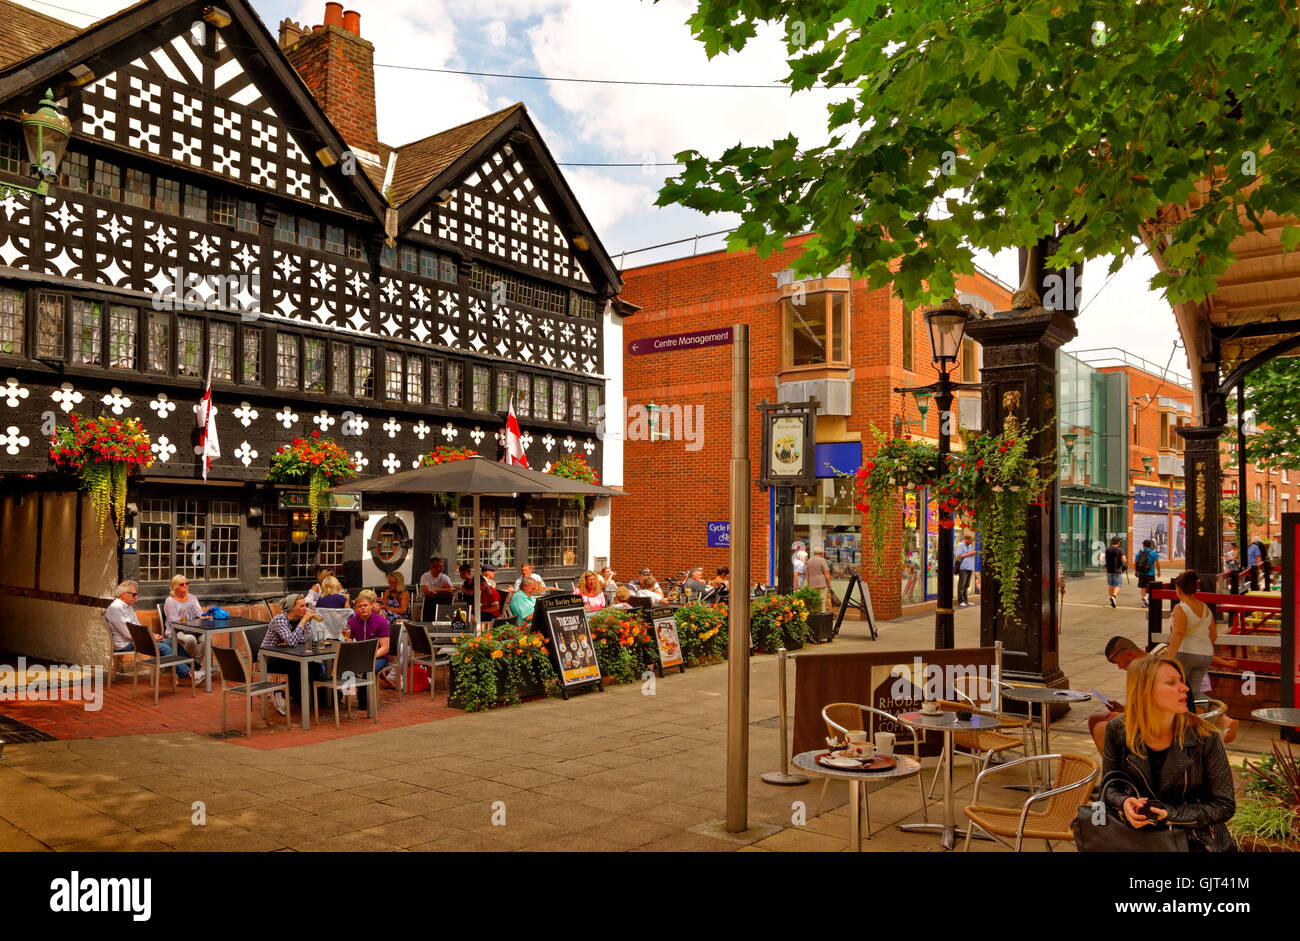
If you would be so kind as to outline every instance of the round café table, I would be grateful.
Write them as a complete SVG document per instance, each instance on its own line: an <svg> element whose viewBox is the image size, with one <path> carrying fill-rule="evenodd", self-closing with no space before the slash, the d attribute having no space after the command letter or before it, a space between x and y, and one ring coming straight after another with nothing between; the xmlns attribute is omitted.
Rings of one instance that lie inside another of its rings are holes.
<svg viewBox="0 0 1300 941"><path fill-rule="evenodd" d="M1000 697L1030 704L1037 703L1041 705L1041 755L1051 754L1050 743L1050 706L1059 703L1075 703L1087 701L1092 698L1090 694L1066 689L1058 689L1043 687L1009 687L1001 690Z"/></svg>
<svg viewBox="0 0 1300 941"><path fill-rule="evenodd" d="M867 806L867 839L871 837L869 809L865 799L865 785L874 781L907 777L920 772L921 766L916 759L895 753L896 767L879 771L857 771L824 766L817 761L817 756L830 753L827 749L817 749L797 754L793 759L794 764L805 771L828 777L846 779L849 783L849 850L856 852L861 852L860 818L862 806Z"/></svg>
<svg viewBox="0 0 1300 941"><path fill-rule="evenodd" d="M943 732L944 770L944 797L943 822L939 824L925 823L900 825L899 829L907 832L939 830L941 835L941 843L946 850L954 849L955 835L959 832L965 837L966 830L958 831L956 827L955 800L953 786L953 734L957 732L973 732L994 730L1002 724L993 717L976 714L965 720L959 720L955 712L941 711L935 714L919 712L904 713L898 716L898 721L909 728Z"/></svg>
<svg viewBox="0 0 1300 941"><path fill-rule="evenodd" d="M1285 728L1300 728L1300 708L1262 708L1252 710L1251 715L1253 719Z"/></svg>

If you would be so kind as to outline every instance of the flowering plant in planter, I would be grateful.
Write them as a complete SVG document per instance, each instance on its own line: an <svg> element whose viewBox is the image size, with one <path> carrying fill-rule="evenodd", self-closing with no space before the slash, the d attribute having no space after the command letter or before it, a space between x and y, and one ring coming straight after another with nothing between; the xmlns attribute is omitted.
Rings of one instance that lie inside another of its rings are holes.
<svg viewBox="0 0 1300 941"><path fill-rule="evenodd" d="M455 699L468 711L481 711L503 704L519 703L521 690L545 688L556 678L547 648L548 642L541 633L506 625L477 636L466 636L459 641L450 664Z"/></svg>
<svg viewBox="0 0 1300 941"><path fill-rule="evenodd" d="M329 438L320 438L320 431L313 431L308 438L295 437L290 445L283 446L273 457L265 479L273 483L295 483L306 479L309 485L309 504L311 508L311 534L316 535L318 518L322 513L327 519L330 512L329 489L357 476L356 466L352 456L341 446Z"/></svg>
<svg viewBox="0 0 1300 941"><path fill-rule="evenodd" d="M421 457L418 466L423 467L437 466L478 456L478 451L465 447L438 446ZM463 496L459 493L439 493L433 495L435 504L445 509L458 506Z"/></svg>
<svg viewBox="0 0 1300 941"><path fill-rule="evenodd" d="M556 461L548 472L555 476L587 483L593 485L598 485L598 475L581 454L568 454ZM584 498L580 496L565 499L566 503L581 506Z"/></svg>
<svg viewBox="0 0 1300 941"><path fill-rule="evenodd" d="M56 427L49 448L50 458L57 468L78 474L95 510L99 526L99 537L102 542L104 526L111 510L119 521L125 518L127 477L133 468L148 468L153 462L150 437L144 432L138 419L88 418L71 413L69 426Z"/></svg>
<svg viewBox="0 0 1300 941"><path fill-rule="evenodd" d="M649 624L635 612L608 607L591 615L588 620L598 665L603 676L609 676L619 683L638 681L646 669L652 668L658 659L658 651Z"/></svg>
<svg viewBox="0 0 1300 941"><path fill-rule="evenodd" d="M796 596L771 594L752 602L750 619L751 643L769 653L775 653L779 648L796 649L801 648L808 635L808 610L804 601Z"/></svg>
<svg viewBox="0 0 1300 941"><path fill-rule="evenodd" d="M897 517L896 499L900 489L926 486L938 473L938 447L924 442L913 442L910 435L902 438L888 438L872 424L870 430L877 443L877 452L854 473L840 475L853 477L856 487L855 507L867 517L872 566L876 572L884 572L885 543Z"/></svg>
<svg viewBox="0 0 1300 941"><path fill-rule="evenodd" d="M693 602L678 609L676 616L677 631L684 659L688 665L726 659L728 643L728 609L726 604L708 604Z"/></svg>

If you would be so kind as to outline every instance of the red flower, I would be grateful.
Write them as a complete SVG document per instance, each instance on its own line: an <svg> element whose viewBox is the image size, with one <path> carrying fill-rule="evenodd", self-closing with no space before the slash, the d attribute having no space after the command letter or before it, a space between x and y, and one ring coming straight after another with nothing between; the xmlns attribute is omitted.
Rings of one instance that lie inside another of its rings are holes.
<svg viewBox="0 0 1300 941"><path fill-rule="evenodd" d="M981 458L977 460L976 465L977 468L982 466L984 462L984 458Z"/></svg>

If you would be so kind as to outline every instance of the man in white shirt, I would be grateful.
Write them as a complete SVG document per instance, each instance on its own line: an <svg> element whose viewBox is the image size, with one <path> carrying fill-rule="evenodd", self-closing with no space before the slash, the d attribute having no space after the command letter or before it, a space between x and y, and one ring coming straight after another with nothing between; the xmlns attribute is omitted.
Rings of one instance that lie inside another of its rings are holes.
<svg viewBox="0 0 1300 941"><path fill-rule="evenodd" d="M539 594L546 590L546 586L540 575L534 572L533 567L529 564L525 563L520 566L521 576L514 584L515 591L520 591L522 582L526 579L532 578L534 582L534 594Z"/></svg>
<svg viewBox="0 0 1300 941"><path fill-rule="evenodd" d="M115 652L130 652L135 650L127 624L140 624L133 606L138 596L138 583L134 581L125 581L117 586L115 593L117 597L106 610L104 616L110 627L113 636ZM154 637L160 656L170 656L174 653L171 645L163 639L163 635L155 632ZM177 673L182 678L188 677L192 668L185 663L177 667ZM201 682L204 678L204 672L200 669L194 682Z"/></svg>
<svg viewBox="0 0 1300 941"><path fill-rule="evenodd" d="M422 595L426 597L442 594L450 594L453 589L451 580L444 571L444 563L442 558L434 556L429 559L429 571L422 575L419 584Z"/></svg>

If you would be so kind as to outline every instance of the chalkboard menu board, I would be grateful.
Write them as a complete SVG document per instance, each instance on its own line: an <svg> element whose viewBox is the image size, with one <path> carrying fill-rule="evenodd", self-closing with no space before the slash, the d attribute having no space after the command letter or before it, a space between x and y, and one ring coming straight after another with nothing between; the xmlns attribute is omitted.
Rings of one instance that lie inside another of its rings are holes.
<svg viewBox="0 0 1300 941"><path fill-rule="evenodd" d="M604 690L582 599L576 596L555 594L541 598L536 602L534 623L537 627L540 615L542 629L549 634L552 656L561 680L561 690L566 699L568 690L594 684Z"/></svg>
<svg viewBox="0 0 1300 941"><path fill-rule="evenodd" d="M684 663L675 620L676 609L655 609L653 613L648 612L658 647L661 671L676 666L684 673Z"/></svg>

